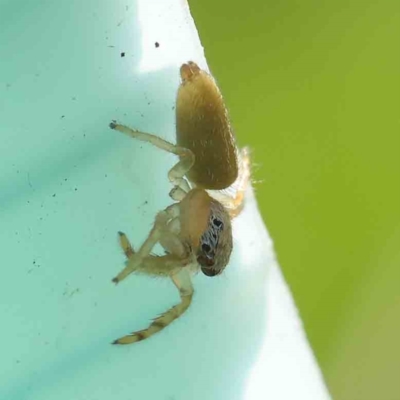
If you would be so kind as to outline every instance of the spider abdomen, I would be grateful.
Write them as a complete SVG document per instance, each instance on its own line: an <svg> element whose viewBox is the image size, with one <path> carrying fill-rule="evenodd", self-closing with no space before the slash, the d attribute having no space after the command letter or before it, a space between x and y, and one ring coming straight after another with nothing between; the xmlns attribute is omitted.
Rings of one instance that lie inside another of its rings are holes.
<svg viewBox="0 0 400 400"><path fill-rule="evenodd" d="M238 165L237 152L227 110L220 92L212 76L202 70L193 62L183 64L180 71L182 82L178 90L176 105L176 126L177 144L182 147L190 149L195 154L195 164L187 174L189 180L199 187L214 190L220 190L229 187L236 179L238 175Z"/></svg>

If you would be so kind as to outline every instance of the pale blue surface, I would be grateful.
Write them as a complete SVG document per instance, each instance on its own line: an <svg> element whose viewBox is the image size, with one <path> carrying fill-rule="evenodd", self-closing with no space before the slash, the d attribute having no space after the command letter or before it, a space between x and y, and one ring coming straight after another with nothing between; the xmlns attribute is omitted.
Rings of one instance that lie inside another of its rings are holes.
<svg viewBox="0 0 400 400"><path fill-rule="evenodd" d="M1 142L0 153L0 237L2 260L2 278L0 282L0 311L2 326L0 337L0 400L136 399L195 400L242 399L265 337L267 265L275 265L270 242L253 201L235 224L235 248L231 264L222 277L214 280L201 275L194 279L195 295L192 307L184 317L150 340L127 347L110 346L112 340L133 330L144 328L152 318L179 300L172 282L135 275L116 287L109 281L123 266L124 258L117 245L116 232L122 230L128 234L133 244L140 244L150 228L156 212L170 203L166 173L174 161L173 157L108 129L108 123L114 119L174 141L174 107L179 65L186 60L204 61L191 22L186 19L181 2L85 1L32 3L4 0L0 5L0 99ZM305 346L306 365L314 365Z"/></svg>

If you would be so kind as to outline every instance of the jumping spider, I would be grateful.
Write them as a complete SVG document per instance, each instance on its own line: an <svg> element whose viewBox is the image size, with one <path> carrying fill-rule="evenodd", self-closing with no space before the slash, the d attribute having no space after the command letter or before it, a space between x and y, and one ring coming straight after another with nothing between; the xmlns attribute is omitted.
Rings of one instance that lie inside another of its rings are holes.
<svg viewBox="0 0 400 400"><path fill-rule="evenodd" d="M127 259L123 270L112 281L117 284L133 272L140 272L150 275L170 277L180 293L181 302L153 320L149 327L115 340L112 344L128 344L143 340L160 331L184 313L190 306L194 290L191 281L191 274L201 270L206 276L214 276L220 274L228 264L232 249L232 236L231 219L237 215L243 207L244 193L250 176L248 151L244 149L240 153L236 147L226 107L218 87L212 76L200 69L195 62L187 62L180 67L181 82L176 98L176 145L166 141L157 136L134 130L114 122L110 123L110 127L136 139L146 142L178 156L180 160L168 171L168 178L174 186L169 195L176 202L157 214L153 228L140 248L135 252L125 234L120 232L119 237L120 245ZM160 256L151 254L152 249L158 242L165 250L167 254Z"/></svg>

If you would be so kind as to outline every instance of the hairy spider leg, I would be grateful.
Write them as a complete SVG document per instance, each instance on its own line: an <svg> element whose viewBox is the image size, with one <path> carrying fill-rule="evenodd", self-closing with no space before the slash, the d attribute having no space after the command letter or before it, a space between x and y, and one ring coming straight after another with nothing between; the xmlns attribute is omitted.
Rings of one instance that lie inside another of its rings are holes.
<svg viewBox="0 0 400 400"><path fill-rule="evenodd" d="M118 232L119 238L119 243L125 255L128 259L135 254L135 252L129 240L126 235L122 232Z"/></svg>
<svg viewBox="0 0 400 400"><path fill-rule="evenodd" d="M179 156L180 160L176 165L172 167L168 173L168 178L174 186L170 193L170 197L175 200L181 200L188 191L192 190L184 176L194 166L195 158L193 152L186 148L175 145L155 135L139 131L134 130L126 126L111 122L110 128L117 130L129 136L145 142L150 143L163 150ZM220 191L216 190L210 190L214 198L222 204L223 204L232 219L241 213L244 205L244 198L247 187L250 180L250 158L248 148L243 148L239 154L239 173L237 178L233 184L225 190Z"/></svg>
<svg viewBox="0 0 400 400"><path fill-rule="evenodd" d="M113 344L118 344L122 345L134 343L146 339L165 328L184 313L189 307L191 303L194 291L188 269L180 269L180 271L170 277L179 291L181 302L171 308L152 321L148 328L134 332L128 335L122 337L114 341Z"/></svg>
<svg viewBox="0 0 400 400"><path fill-rule="evenodd" d="M168 177L173 186L181 188L184 192L188 192L191 189L187 181L184 177L189 170L193 167L195 161L195 157L192 151L188 149L175 145L155 135L131 129L131 128L113 122L109 125L111 129L117 130L129 136L144 142L147 142L163 150L176 155L180 158L177 164L172 167L168 173Z"/></svg>
<svg viewBox="0 0 400 400"><path fill-rule="evenodd" d="M184 258L185 253L185 249L183 244L175 232L177 229L175 219L179 214L179 204L173 204L157 214L153 227L147 238L137 252L134 252L125 234L119 233L120 244L125 254L128 258L126 266L112 281L118 283L127 277L132 272L141 270L146 272L150 262L144 262L151 252L154 246L159 242L173 256L174 260ZM153 262L155 271L160 268L161 262ZM165 269L164 273L160 272L157 274L169 275ZM171 228L168 224L172 221Z"/></svg>
<svg viewBox="0 0 400 400"><path fill-rule="evenodd" d="M171 268L171 262L176 262L176 259L170 253L165 256L158 256L150 254L144 258L141 265L136 268L136 271L141 271L151 275L162 275L169 276L176 269L176 265ZM131 245L129 240L126 235L122 232L118 232L120 241L121 248L123 249L124 253L128 260L133 257L135 253ZM178 261L178 262L182 260L181 256Z"/></svg>

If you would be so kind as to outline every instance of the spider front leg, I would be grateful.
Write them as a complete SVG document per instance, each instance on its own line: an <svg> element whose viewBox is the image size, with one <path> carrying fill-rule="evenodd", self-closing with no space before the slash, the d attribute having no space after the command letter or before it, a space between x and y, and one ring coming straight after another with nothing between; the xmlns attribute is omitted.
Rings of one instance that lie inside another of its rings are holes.
<svg viewBox="0 0 400 400"><path fill-rule="evenodd" d="M122 232L118 232L119 238L120 247L121 247L124 253L127 258L128 259L135 254L135 252L129 240L126 235Z"/></svg>
<svg viewBox="0 0 400 400"><path fill-rule="evenodd" d="M113 344L131 344L146 339L165 328L184 313L190 306L194 292L190 276L189 270L181 268L176 274L171 275L171 279L179 291L181 300L181 302L170 309L153 320L149 327L143 330L133 332L114 341Z"/></svg>
<svg viewBox="0 0 400 400"><path fill-rule="evenodd" d="M186 260L170 254L161 257L150 255L145 258L139 268L148 274L159 275L169 275L179 292L181 301L170 309L153 320L149 327L145 329L133 332L116 340L112 344L122 345L131 344L148 338L166 327L183 314L189 307L191 303L194 290L191 281L190 272L186 264ZM130 259L135 253L128 239L124 233L119 232L119 236L120 244L127 258Z"/></svg>
<svg viewBox="0 0 400 400"><path fill-rule="evenodd" d="M152 250L156 243L160 242L163 246L169 252L175 257L180 258L184 258L186 250L183 244L176 234L175 221L179 214L179 204L173 204L157 214L153 228L147 238L137 252L134 252L132 247L125 234L119 233L120 244L124 252L128 259L126 263L126 267L112 280L114 283L118 283L127 277L131 273L139 269L146 273L146 265L141 266L146 258L149 257Z"/></svg>
<svg viewBox="0 0 400 400"><path fill-rule="evenodd" d="M187 193L191 189L187 181L184 177L189 170L193 167L195 161L195 157L192 151L186 148L175 145L155 135L135 130L132 129L126 126L111 122L109 125L111 129L117 130L131 137L144 142L147 142L167 152L177 155L180 159L176 165L172 167L168 173L168 177L171 183L176 187L181 189Z"/></svg>

